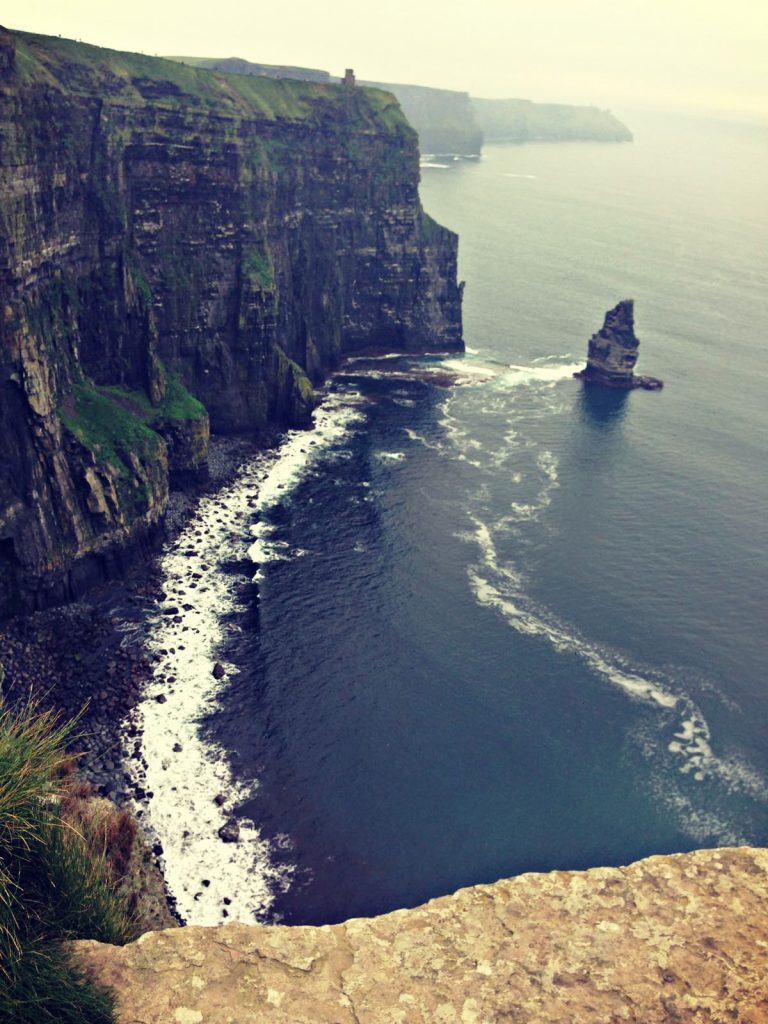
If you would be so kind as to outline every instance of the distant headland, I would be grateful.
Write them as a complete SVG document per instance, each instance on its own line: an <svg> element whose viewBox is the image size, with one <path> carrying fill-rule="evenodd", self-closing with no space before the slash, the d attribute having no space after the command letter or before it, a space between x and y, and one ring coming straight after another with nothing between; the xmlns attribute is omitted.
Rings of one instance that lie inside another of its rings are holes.
<svg viewBox="0 0 768 1024"><path fill-rule="evenodd" d="M580 141L627 142L633 139L631 131L610 112L596 107L534 102L527 99L486 99L473 97L467 92L407 84L360 81L360 85L382 89L395 95L409 121L419 134L421 154L455 155L467 158L480 156L484 142ZM256 63L239 58L208 58L187 56L170 58L191 66L222 72L278 78L292 78L327 83L336 80L327 72L316 69Z"/></svg>

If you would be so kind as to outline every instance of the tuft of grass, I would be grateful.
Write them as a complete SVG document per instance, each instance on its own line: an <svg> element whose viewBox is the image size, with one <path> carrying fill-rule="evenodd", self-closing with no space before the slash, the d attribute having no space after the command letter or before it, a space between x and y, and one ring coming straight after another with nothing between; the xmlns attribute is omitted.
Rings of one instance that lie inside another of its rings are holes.
<svg viewBox="0 0 768 1024"><path fill-rule="evenodd" d="M72 960L65 943L74 938L90 938L119 945L136 937L137 928L118 894L116 874L108 860L107 833L99 831L98 821L71 823L64 815L68 802L78 799L78 785L66 747L75 723L58 724L53 713L31 703L15 711L0 705L0 1020L17 1024L109 1024L114 1021L114 1002L110 994L89 984Z"/></svg>

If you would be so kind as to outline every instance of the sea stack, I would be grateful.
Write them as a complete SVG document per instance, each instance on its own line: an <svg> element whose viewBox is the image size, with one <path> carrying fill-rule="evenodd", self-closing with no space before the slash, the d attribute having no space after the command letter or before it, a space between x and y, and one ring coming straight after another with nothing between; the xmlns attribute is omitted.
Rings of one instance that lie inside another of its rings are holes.
<svg viewBox="0 0 768 1024"><path fill-rule="evenodd" d="M634 375L634 369L638 356L639 340L634 333L634 301L626 298L606 313L603 328L589 340L587 364L584 370L578 372L573 375L587 382L625 390L640 388L657 391L663 387L663 382L655 378Z"/></svg>

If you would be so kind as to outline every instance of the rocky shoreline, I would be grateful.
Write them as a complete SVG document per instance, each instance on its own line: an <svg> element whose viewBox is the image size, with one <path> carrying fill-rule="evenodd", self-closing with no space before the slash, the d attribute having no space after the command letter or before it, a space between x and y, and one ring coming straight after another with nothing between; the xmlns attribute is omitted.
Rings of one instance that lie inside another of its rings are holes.
<svg viewBox="0 0 768 1024"><path fill-rule="evenodd" d="M0 622L0 663L4 670L0 693L11 704L33 700L56 710L63 720L79 718L70 748L79 758L80 772L99 794L120 806L141 801L145 794L137 790L128 771L127 759L141 756L138 727L124 724L139 701L144 688L154 675L155 656L146 651L143 641L143 623L163 596L158 552L123 579L101 585L76 602ZM173 542L203 496L217 492L235 476L240 467L265 449L244 438L218 437L211 440L208 477L188 489L172 492L165 520L163 548ZM156 860L162 856L162 848L156 840L152 847Z"/></svg>

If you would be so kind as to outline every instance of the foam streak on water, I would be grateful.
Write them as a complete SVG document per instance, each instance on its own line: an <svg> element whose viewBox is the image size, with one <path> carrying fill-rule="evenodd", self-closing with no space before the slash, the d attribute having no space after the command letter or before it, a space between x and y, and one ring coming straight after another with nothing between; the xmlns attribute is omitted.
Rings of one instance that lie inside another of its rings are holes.
<svg viewBox="0 0 768 1024"><path fill-rule="evenodd" d="M578 655L596 675L623 692L628 698L654 710L657 716L657 738L646 743L646 755L657 761L670 757L680 774L690 776L697 782L710 780L763 802L768 801L768 792L764 780L746 764L736 758L719 757L713 750L710 726L695 701L664 673L628 663L620 653L589 641L576 630L560 622L547 610L537 606L526 593L526 580L509 564L500 564L494 537L494 530L478 518L471 516L474 527L473 538L481 552L480 561L468 568L470 587L479 603L496 610L517 633L542 639L559 653ZM672 790L667 780L665 798L674 805L683 826L693 838L698 838L705 827L712 834L713 816L696 809L688 798ZM725 843L746 842L735 824L720 820L714 830Z"/></svg>
<svg viewBox="0 0 768 1024"><path fill-rule="evenodd" d="M582 364L566 361L570 357L545 357L530 364L499 368L493 377L478 375L481 412L497 429L497 449L490 453L468 427L472 420L465 406L466 394L453 393L444 404L442 424L452 457L468 463L479 475L467 511L473 528L462 537L476 544L482 557L467 568L470 586L478 603L497 611L517 633L541 639L555 652L579 656L591 672L649 711L656 724L655 731L644 728L641 746L651 763L656 794L672 808L684 831L697 840L717 835L725 843L746 841L737 821L717 817L704 806L698 806L683 786L682 775L696 784L714 785L764 803L768 801L768 789L761 775L739 757L715 754L710 725L698 704L669 673L633 664L617 651L591 641L530 598L527 578L508 558L509 540L529 524L546 524L546 515L559 484L557 455L542 445L529 430L530 423L558 413L561 403L557 386L569 379ZM502 472L509 482L524 486L526 500L509 502L509 513L499 516L499 501L492 494ZM528 398L522 412L518 412L514 395L522 388ZM502 539L506 555L499 554Z"/></svg>
<svg viewBox="0 0 768 1024"><path fill-rule="evenodd" d="M238 814L239 842L224 842L219 834L240 804L252 795L256 783L234 781L226 752L210 741L199 725L217 706L228 679L217 680L212 673L217 660L223 662L228 676L238 672L237 666L223 661L228 632L237 627L225 623L238 609L238 591L244 580L225 571L225 563L250 556L255 563L300 555L271 540L271 526L260 517L286 496L320 457L326 458L363 416L355 395L329 395L315 414L315 430L289 433L277 453L262 455L241 470L234 482L218 494L204 498L182 534L161 558L165 597L148 628L147 647L158 656L154 678L135 714L141 733L139 752L146 767L143 773L137 760L131 761L134 778L150 794L143 819L163 845L165 878L181 914L189 924L214 925L227 918L248 921L265 918L276 894L290 882L291 866L277 866L270 844L261 837L254 822Z"/></svg>

